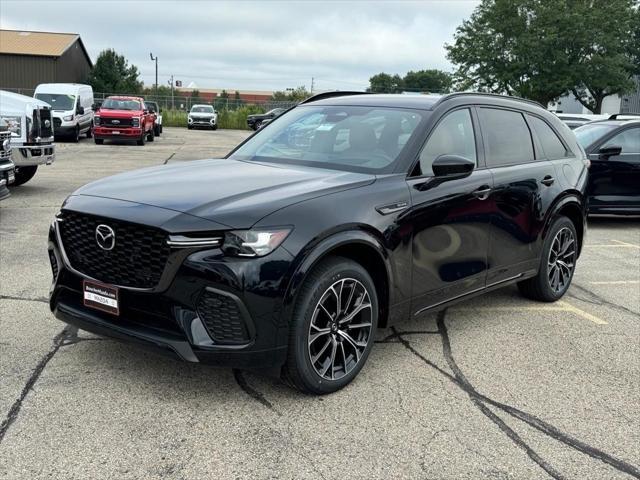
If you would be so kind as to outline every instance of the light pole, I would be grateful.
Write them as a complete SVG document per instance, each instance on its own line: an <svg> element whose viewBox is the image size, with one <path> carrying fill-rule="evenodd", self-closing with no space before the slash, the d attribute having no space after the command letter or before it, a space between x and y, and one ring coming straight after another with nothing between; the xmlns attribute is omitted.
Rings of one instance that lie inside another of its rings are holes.
<svg viewBox="0 0 640 480"><path fill-rule="evenodd" d="M157 101L158 93L158 56L154 57L152 53L150 53L150 57L152 61L155 61L155 91L156 99Z"/></svg>
<svg viewBox="0 0 640 480"><path fill-rule="evenodd" d="M174 77L172 74L170 81L169 79L169 84L171 88L172 110L176 109L175 108L174 101Z"/></svg>

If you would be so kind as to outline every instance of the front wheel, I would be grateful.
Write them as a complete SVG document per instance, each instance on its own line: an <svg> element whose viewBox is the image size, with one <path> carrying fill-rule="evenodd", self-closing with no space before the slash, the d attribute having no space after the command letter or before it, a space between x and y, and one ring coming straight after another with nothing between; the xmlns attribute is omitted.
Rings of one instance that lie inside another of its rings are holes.
<svg viewBox="0 0 640 480"><path fill-rule="evenodd" d="M561 216L554 221L543 244L539 268L536 276L518 283L519 290L525 297L535 300L547 302L555 302L565 294L569 287L574 273L578 249L578 239L575 227L572 221L566 217Z"/></svg>
<svg viewBox="0 0 640 480"><path fill-rule="evenodd" d="M288 357L283 370L283 378L304 393L325 394L334 392L344 387L356 377L364 365L373 345L378 318L378 301L375 286L368 272L359 264L346 258L332 257L315 267L302 286L294 311L290 331Z"/></svg>
<svg viewBox="0 0 640 480"><path fill-rule="evenodd" d="M144 146L146 142L146 136L147 136L146 132L143 131L140 138L137 141L137 145L140 146Z"/></svg>
<svg viewBox="0 0 640 480"><path fill-rule="evenodd" d="M16 167L15 172L15 180L12 186L18 186L23 184L27 182L32 179L35 174L37 170L38 166L25 166L21 167Z"/></svg>

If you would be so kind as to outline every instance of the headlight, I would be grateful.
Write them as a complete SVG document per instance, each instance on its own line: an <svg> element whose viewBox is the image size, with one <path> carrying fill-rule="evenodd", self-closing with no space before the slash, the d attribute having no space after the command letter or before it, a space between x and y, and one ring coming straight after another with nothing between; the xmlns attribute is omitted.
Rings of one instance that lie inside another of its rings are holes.
<svg viewBox="0 0 640 480"><path fill-rule="evenodd" d="M20 137L21 135L21 117L17 116L0 116L0 119L4 121L7 125L8 129L12 134L12 135Z"/></svg>
<svg viewBox="0 0 640 480"><path fill-rule="evenodd" d="M99 115L95 115L94 118L94 125L100 125L100 117Z"/></svg>
<svg viewBox="0 0 640 480"><path fill-rule="evenodd" d="M135 116L132 120L132 126L135 127L139 127L140 125L140 118L136 117Z"/></svg>
<svg viewBox="0 0 640 480"><path fill-rule="evenodd" d="M222 249L224 253L231 256L250 257L261 257L267 255L277 248L286 238L292 229L289 228L278 228L280 229L257 230L245 230L226 232Z"/></svg>
<svg viewBox="0 0 640 480"><path fill-rule="evenodd" d="M73 119L73 115L63 116L63 121L72 121Z"/></svg>

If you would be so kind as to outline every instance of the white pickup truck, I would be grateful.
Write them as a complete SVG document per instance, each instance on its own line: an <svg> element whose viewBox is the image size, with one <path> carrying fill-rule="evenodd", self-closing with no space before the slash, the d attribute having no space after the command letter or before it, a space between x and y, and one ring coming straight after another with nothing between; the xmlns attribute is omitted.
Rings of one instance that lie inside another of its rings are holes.
<svg viewBox="0 0 640 480"><path fill-rule="evenodd" d="M12 160L15 165L15 186L23 184L30 180L35 174L39 165L50 165L55 159L54 130L51 107L46 103L38 99L0 90L0 119L6 123L11 134Z"/></svg>

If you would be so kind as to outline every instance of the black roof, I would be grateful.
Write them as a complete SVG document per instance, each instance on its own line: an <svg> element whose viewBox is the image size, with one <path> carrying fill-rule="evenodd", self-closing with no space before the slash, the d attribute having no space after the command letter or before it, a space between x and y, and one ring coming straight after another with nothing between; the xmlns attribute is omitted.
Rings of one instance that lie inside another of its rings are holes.
<svg viewBox="0 0 640 480"><path fill-rule="evenodd" d="M516 97L485 93L469 92L462 92L440 95L416 95L394 94L367 94L359 93L354 95L353 92L327 92L327 94L320 94L316 97L310 98L301 103L308 104L334 106L368 106L409 108L427 110L432 110L445 101L457 98L464 97L469 101L481 103L487 103L492 100L524 103L530 106L542 108L540 104L532 101Z"/></svg>

